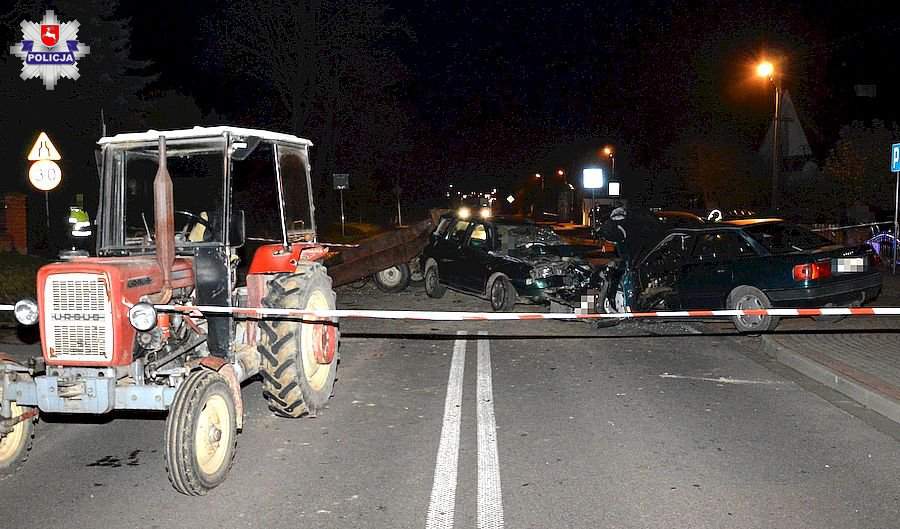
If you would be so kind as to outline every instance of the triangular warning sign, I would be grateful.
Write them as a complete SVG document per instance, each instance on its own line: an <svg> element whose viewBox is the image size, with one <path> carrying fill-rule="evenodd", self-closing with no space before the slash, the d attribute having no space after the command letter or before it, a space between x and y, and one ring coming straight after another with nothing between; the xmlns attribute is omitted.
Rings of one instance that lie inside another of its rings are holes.
<svg viewBox="0 0 900 529"><path fill-rule="evenodd" d="M61 156L45 132L41 132L28 155L28 161L49 160L57 161L61 159Z"/></svg>

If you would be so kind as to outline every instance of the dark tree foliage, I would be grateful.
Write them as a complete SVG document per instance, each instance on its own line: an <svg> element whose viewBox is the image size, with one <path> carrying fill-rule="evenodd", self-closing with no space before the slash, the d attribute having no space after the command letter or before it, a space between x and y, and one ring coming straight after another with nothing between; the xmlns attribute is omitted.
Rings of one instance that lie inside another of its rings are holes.
<svg viewBox="0 0 900 529"><path fill-rule="evenodd" d="M211 14L203 21L203 35L196 58L202 70L225 79L223 91L249 88L249 92L232 93L230 99L240 103L232 107L219 109L230 121L285 130L314 141L314 175L319 187L319 196L331 206L337 206L336 194L328 191L332 172L351 173L351 191L379 189L379 196L365 196L366 200L391 203L390 190L398 181L404 190L415 192L422 175L405 163L412 144L408 135L410 111L401 105L397 94L408 73L393 48L410 38L403 23L393 18L384 3L374 0L347 2L337 0L274 1L262 9L254 3L233 1ZM319 208L320 215L334 218L335 207ZM208 39L208 35L218 35L224 38Z"/></svg>

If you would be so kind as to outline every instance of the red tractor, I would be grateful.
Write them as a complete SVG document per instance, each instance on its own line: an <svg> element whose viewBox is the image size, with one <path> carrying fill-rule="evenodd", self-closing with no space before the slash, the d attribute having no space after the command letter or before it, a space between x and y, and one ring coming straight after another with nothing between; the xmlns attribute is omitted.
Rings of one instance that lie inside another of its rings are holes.
<svg viewBox="0 0 900 529"><path fill-rule="evenodd" d="M41 267L37 279L38 300L19 300L14 310L21 324L40 323L42 355L25 365L0 357L0 476L14 472L28 456L38 413L104 414L119 410L167 410L165 458L169 478L176 491L200 496L223 482L231 466L243 414L241 383L258 374L271 411L283 417L316 416L325 406L332 393L338 361L339 330L335 321L314 318L269 320L248 319L228 310L204 313L157 310L162 305L289 308L313 310L335 309L335 296L331 280L321 262L328 250L317 242L309 167L309 141L291 135L231 127L198 128L116 135L99 140L100 185L96 257L75 258Z"/></svg>

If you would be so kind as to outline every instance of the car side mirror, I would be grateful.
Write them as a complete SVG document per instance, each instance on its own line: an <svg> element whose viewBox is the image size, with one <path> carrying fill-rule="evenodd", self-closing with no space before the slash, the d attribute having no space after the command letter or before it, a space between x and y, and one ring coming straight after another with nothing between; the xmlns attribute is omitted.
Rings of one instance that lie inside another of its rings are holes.
<svg viewBox="0 0 900 529"><path fill-rule="evenodd" d="M229 228L229 245L236 248L244 246L245 241L245 234L246 230L245 223L245 214L244 210L234 210L232 216Z"/></svg>

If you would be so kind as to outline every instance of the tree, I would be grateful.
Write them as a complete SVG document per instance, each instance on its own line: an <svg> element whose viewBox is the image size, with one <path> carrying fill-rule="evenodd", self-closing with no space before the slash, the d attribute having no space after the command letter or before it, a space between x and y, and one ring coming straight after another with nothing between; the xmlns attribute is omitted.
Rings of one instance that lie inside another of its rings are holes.
<svg viewBox="0 0 900 529"><path fill-rule="evenodd" d="M838 140L825 162L824 171L829 186L832 190L834 203L847 207L856 203L861 203L879 209L885 210L891 208L893 201L893 178L889 171L888 147L900 137L900 128L895 124L888 125L879 120L874 120L869 124L857 120L842 128Z"/></svg>
<svg viewBox="0 0 900 529"><path fill-rule="evenodd" d="M407 73L392 47L409 38L403 24L390 20L390 13L381 1L373 0L346 2L335 0L282 1L261 9L252 3L235 1L206 19L202 46L198 58L201 68L215 75L225 75L237 85L250 87L260 98L236 93L243 106L255 105L272 118L266 123L253 124L290 129L294 134L314 139L314 172L319 182L325 181L324 176L336 171L395 181L402 172L401 160L412 145L407 133L409 113L400 105L397 94ZM209 35L219 35L225 38L210 39Z"/></svg>

